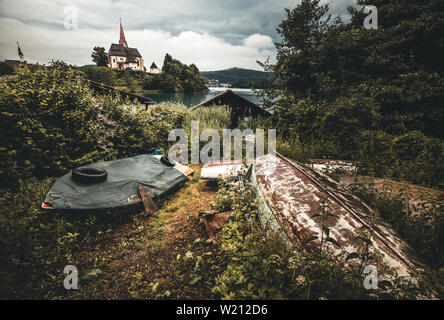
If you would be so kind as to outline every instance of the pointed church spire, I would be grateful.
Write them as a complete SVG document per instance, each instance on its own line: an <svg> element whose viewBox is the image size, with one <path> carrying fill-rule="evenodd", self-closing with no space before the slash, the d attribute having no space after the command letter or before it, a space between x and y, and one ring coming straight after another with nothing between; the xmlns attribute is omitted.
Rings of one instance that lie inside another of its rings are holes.
<svg viewBox="0 0 444 320"><path fill-rule="evenodd" d="M123 46L128 47L127 41L126 41L122 25L121 21L121 17L120 19L120 35L119 44L121 45L125 45Z"/></svg>
<svg viewBox="0 0 444 320"><path fill-rule="evenodd" d="M20 57L20 62L22 62L23 64L24 60L24 56L21 49L19 45L19 43L17 40L18 53L19 59Z"/></svg>

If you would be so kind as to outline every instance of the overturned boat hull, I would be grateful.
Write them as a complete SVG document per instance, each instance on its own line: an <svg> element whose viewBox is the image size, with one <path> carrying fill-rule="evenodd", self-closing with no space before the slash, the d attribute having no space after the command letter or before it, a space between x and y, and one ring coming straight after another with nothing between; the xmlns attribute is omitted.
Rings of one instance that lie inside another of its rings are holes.
<svg viewBox="0 0 444 320"><path fill-rule="evenodd" d="M94 183L84 183L74 180L71 173L58 178L46 196L42 208L47 209L55 209L61 211L81 212L90 211L103 211L118 210L142 204L142 199L140 195L140 189L141 185L154 201L175 190L188 180L186 174L191 174L192 170L188 170L182 166L169 167L161 162L159 156L141 155L134 157L111 161L106 161L85 166L85 168L92 167L104 169L108 173L105 181Z"/></svg>
<svg viewBox="0 0 444 320"><path fill-rule="evenodd" d="M312 216L320 214L321 201L327 204L330 212L335 215L328 218L327 223L329 230L329 236L335 240L338 245L331 242L324 242L324 248L335 254L339 254L343 252L352 253L358 250L357 244L352 241L363 227L371 229L374 235L372 246L382 255L384 263L395 270L399 276L408 276L410 268L421 269L430 275L430 270L418 257L414 250L386 223L378 220L377 225L369 221L373 212L364 202L345 189L337 182L324 174L312 171L303 165L285 158L278 154L269 154L256 159L254 167L253 178L254 182L257 186L262 202L262 211L268 224L283 233L289 242L302 244L308 250L319 250L321 243L321 238L326 236L322 234L322 226L320 220Z"/></svg>

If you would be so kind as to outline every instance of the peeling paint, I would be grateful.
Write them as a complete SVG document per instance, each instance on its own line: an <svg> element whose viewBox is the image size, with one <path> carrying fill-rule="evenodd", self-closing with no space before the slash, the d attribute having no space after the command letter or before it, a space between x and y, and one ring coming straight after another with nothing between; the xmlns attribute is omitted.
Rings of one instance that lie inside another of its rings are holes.
<svg viewBox="0 0 444 320"><path fill-rule="evenodd" d="M269 154L256 159L255 166L255 179L259 191L282 229L290 241L302 244L313 236L320 237L306 246L309 251L320 247L321 229L320 221L310 218L315 214L320 212L320 199L327 197L328 204L330 211L336 215L338 219L332 218L328 220L330 235L341 245L341 249L330 242L326 244L326 248L337 255L344 250L348 252L355 252L358 248L350 242L362 226L370 227L367 221L372 213L372 209L334 180L324 174L313 171L303 165L285 158L277 154ZM420 260L412 248L386 223L382 222L377 224L378 230L373 229L375 236L373 247L383 255L384 262L397 270L398 275L403 276L409 275L409 268L422 269L429 273L430 269Z"/></svg>

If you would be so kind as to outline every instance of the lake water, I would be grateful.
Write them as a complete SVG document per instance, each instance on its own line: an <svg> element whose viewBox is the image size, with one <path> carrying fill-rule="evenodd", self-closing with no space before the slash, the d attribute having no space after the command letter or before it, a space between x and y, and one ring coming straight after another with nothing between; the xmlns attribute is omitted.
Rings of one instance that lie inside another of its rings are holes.
<svg viewBox="0 0 444 320"><path fill-rule="evenodd" d="M183 104L190 108L228 89L227 88L219 87L210 87L208 91L202 92L196 92L174 93L165 93L145 94L142 96L148 97L157 102L163 102L167 101L184 103ZM260 99L255 95L251 89L229 88L234 92L256 104L260 105L261 103Z"/></svg>

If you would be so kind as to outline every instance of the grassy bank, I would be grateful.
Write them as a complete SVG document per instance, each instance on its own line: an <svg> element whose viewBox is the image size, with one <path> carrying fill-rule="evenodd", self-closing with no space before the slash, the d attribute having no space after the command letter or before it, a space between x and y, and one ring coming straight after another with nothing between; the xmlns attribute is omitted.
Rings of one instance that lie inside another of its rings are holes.
<svg viewBox="0 0 444 320"><path fill-rule="evenodd" d="M22 189L15 195L6 196L24 220L17 226L12 216L0 222L15 229L16 238L10 240L8 248L17 254L15 267L2 275L1 298L89 299L394 299L412 299L428 295L429 284L421 278L399 278L394 274L379 275L388 278L375 292L362 288L361 258L350 261L344 269L345 257L333 257L328 252L308 253L301 246L289 247L278 234L264 230L258 220L258 214L254 191L250 185L226 182L218 185L199 182L201 165L193 165L196 174L181 190L157 203L160 210L151 216L146 215L142 209L121 217L91 215L84 218L71 220L65 217L40 211L38 205L51 184L52 180L36 181ZM233 214L219 235L219 244L214 246L208 236L198 214L209 209L232 210ZM63 288L63 267L68 264L76 265L79 271L79 289L68 291ZM20 243L21 247L13 247L10 243Z"/></svg>
<svg viewBox="0 0 444 320"><path fill-rule="evenodd" d="M209 241L203 227L199 222L198 213L208 210L215 197L215 187L199 183L200 166L191 166L196 171L193 179L188 182L181 190L158 203L160 210L152 216L147 216L143 213L136 214L129 223L122 225L96 242L84 247L73 255L73 260L85 276L81 278L80 283L81 289L64 295L63 298L78 299L129 299L133 298L140 299L207 299L211 296L203 283L193 282L193 278L189 272L181 272L178 268L178 264L192 253L194 259L199 256L211 255L215 254L215 249Z"/></svg>

